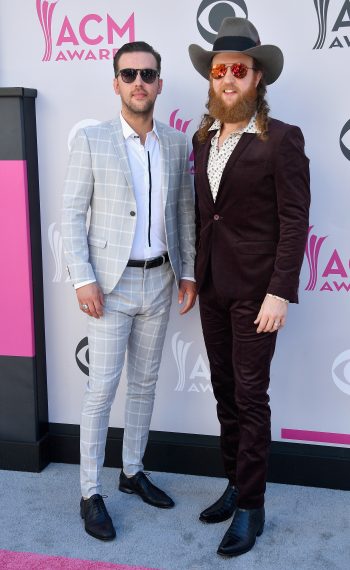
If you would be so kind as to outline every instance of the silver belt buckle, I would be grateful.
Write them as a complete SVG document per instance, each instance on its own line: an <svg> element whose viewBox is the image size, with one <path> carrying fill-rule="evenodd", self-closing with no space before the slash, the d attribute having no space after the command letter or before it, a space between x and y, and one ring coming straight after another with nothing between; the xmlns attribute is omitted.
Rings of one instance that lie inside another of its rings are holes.
<svg viewBox="0 0 350 570"><path fill-rule="evenodd" d="M166 260L165 255L161 255L162 259L162 265L165 264Z"/></svg>
<svg viewBox="0 0 350 570"><path fill-rule="evenodd" d="M147 269L147 264L148 260L145 260L144 263L143 269L145 269L143 270Z"/></svg>

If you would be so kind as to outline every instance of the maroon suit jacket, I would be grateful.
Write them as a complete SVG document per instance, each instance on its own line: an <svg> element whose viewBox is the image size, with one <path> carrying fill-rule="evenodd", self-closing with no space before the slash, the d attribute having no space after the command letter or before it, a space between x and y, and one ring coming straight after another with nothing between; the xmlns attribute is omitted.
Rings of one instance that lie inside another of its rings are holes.
<svg viewBox="0 0 350 570"><path fill-rule="evenodd" d="M207 174L208 158L213 132L203 144L199 144L195 134L193 139L195 162L196 227L196 258L195 271L198 289L200 291L209 270L217 293L227 298L246 300L260 300L268 292L297 303L299 275L302 263L308 228L308 216L310 200L309 181L309 161L304 152L304 140L301 129L270 118L268 141L262 141L254 134L244 133L225 166L215 203L212 197Z"/></svg>

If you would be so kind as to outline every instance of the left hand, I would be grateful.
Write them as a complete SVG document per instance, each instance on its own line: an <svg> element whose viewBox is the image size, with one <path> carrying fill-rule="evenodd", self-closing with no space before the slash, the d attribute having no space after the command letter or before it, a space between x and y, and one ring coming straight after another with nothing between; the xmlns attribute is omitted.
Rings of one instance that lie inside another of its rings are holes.
<svg viewBox="0 0 350 570"><path fill-rule="evenodd" d="M178 299L178 303L181 304L185 301L184 305L180 311L181 316L186 313L192 309L195 303L197 295L196 283L190 280L182 279L179 284Z"/></svg>
<svg viewBox="0 0 350 570"><path fill-rule="evenodd" d="M288 308L288 303L270 296L266 296L262 304L258 315L253 324L258 324L257 333L265 332L275 332L285 325Z"/></svg>

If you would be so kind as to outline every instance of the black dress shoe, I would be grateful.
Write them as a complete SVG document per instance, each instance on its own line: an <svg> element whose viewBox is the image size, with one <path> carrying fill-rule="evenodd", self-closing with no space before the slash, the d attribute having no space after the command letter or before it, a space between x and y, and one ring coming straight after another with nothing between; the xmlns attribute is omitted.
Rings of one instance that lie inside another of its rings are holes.
<svg viewBox="0 0 350 570"><path fill-rule="evenodd" d="M199 520L205 523L216 523L224 521L230 518L233 514L236 507L236 502L238 494L237 490L229 484L221 497L212 505L203 511L199 516Z"/></svg>
<svg viewBox="0 0 350 570"><path fill-rule="evenodd" d="M86 532L95 538L106 541L114 539L116 534L112 521L108 513L101 495L100 494L96 494L85 500L81 497L80 509L81 518L84 519Z"/></svg>
<svg viewBox="0 0 350 570"><path fill-rule="evenodd" d="M230 526L223 538L219 546L217 553L223 556L229 557L241 555L251 550L255 543L256 537L261 535L263 531L265 520L265 512L263 507L255 509L243 509L237 508Z"/></svg>
<svg viewBox="0 0 350 570"><path fill-rule="evenodd" d="M120 472L119 490L125 493L134 493L140 496L143 501L153 506L161 508L172 508L174 504L173 500L164 492L149 481L144 472L140 471L131 478L127 478L123 471Z"/></svg>

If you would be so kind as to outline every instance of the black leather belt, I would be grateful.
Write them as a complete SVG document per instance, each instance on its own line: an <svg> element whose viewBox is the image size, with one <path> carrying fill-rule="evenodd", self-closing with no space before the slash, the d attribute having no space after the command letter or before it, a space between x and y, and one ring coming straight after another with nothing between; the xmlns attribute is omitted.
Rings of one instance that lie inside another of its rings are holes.
<svg viewBox="0 0 350 570"><path fill-rule="evenodd" d="M147 260L129 260L127 264L128 267L134 267L147 269L154 268L160 266L169 261L169 257L167 253L163 255L153 259Z"/></svg>

